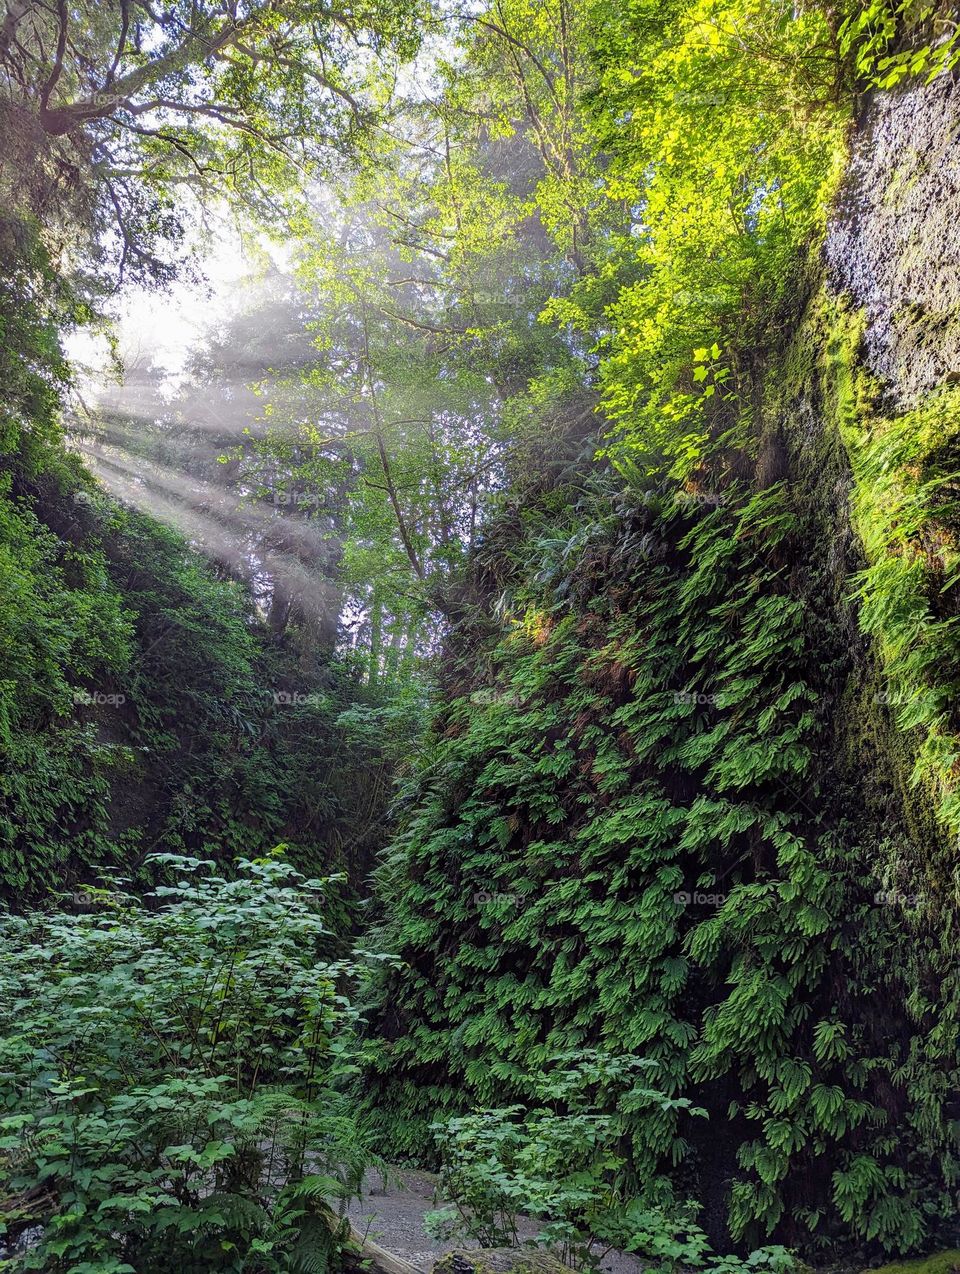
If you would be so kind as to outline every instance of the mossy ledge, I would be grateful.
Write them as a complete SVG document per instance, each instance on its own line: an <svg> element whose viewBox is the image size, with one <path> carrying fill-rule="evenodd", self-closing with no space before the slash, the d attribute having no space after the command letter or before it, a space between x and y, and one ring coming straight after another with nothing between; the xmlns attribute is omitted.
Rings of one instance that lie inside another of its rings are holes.
<svg viewBox="0 0 960 1274"><path fill-rule="evenodd" d="M864 1274L956 1274L960 1269L960 1250L954 1250L912 1260L887 1264L870 1271L865 1271Z"/></svg>

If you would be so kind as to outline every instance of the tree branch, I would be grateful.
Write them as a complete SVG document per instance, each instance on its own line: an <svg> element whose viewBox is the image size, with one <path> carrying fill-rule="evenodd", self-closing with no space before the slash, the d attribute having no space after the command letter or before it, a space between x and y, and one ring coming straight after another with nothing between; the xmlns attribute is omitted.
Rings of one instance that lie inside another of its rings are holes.
<svg viewBox="0 0 960 1274"><path fill-rule="evenodd" d="M6 11L3 22L0 26L0 58L5 56L14 40L19 24L31 7L30 0L7 0Z"/></svg>
<svg viewBox="0 0 960 1274"><path fill-rule="evenodd" d="M374 430L378 454L386 486L387 495L396 519L399 533L407 556L417 577L423 582L426 578L424 569L409 531L404 513L393 481L391 465L384 438L382 420L371 368L369 344L369 335L366 308L363 309L364 363L365 376L370 394L376 428Z"/></svg>
<svg viewBox="0 0 960 1274"><path fill-rule="evenodd" d="M58 24L57 41L53 64L49 74L41 90L40 99L40 112L42 121L47 111L49 99L62 73L67 40L68 14L65 0L58 0L57 8Z"/></svg>

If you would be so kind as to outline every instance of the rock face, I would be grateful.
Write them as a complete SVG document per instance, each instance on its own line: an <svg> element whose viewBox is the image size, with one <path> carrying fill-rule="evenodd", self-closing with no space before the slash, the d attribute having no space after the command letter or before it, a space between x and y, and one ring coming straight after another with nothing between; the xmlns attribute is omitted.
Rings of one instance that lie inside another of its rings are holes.
<svg viewBox="0 0 960 1274"><path fill-rule="evenodd" d="M470 1250L455 1250L444 1255L433 1267L433 1274L567 1274L570 1268L549 1253L533 1248L483 1248Z"/></svg>
<svg viewBox="0 0 960 1274"><path fill-rule="evenodd" d="M864 127L857 132L838 210L827 237L826 254L834 286L849 293L866 314L865 359L868 370L885 381L893 406L907 410L937 386L960 377L960 80L944 75L929 85L920 84L896 93L879 93L869 106Z"/></svg>

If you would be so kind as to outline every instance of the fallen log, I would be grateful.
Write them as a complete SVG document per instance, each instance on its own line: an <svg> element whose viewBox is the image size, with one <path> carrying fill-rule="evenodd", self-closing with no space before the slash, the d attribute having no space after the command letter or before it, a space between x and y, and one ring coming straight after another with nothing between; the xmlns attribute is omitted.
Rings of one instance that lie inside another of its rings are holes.
<svg viewBox="0 0 960 1274"><path fill-rule="evenodd" d="M351 1224L352 1246L344 1249L342 1256L344 1269L350 1274L419 1274L427 1274L424 1270L403 1258L388 1251L379 1245L366 1238Z"/></svg>

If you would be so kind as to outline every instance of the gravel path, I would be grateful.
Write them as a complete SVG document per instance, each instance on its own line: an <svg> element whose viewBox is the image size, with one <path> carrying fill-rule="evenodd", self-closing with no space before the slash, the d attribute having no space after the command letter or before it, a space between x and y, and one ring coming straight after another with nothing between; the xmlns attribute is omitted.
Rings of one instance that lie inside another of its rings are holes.
<svg viewBox="0 0 960 1274"><path fill-rule="evenodd" d="M389 1251L404 1258L426 1272L444 1254L452 1249L477 1246L471 1243L439 1243L428 1235L423 1223L424 1214L442 1206L442 1202L434 1202L436 1178L432 1173L408 1169L390 1169L386 1189L379 1173L368 1174L362 1200L351 1202L348 1213L356 1230ZM643 1266L634 1256L611 1252L600 1267L611 1274L642 1274ZM528 1222L520 1232L531 1237L537 1227Z"/></svg>

